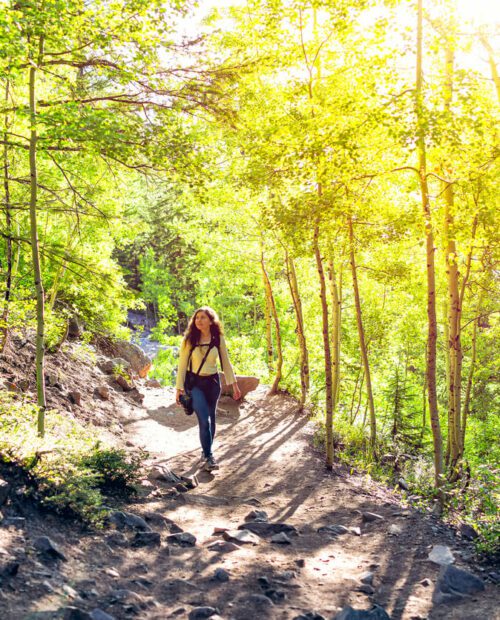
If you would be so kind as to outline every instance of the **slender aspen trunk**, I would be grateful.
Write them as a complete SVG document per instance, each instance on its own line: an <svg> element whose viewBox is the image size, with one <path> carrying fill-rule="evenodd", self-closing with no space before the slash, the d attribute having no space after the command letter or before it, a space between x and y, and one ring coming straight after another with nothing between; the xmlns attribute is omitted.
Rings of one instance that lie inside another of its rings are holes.
<svg viewBox="0 0 500 620"><path fill-rule="evenodd" d="M356 395L358 391L358 384L361 378L361 386L364 380L364 375L362 375L362 367L360 367L357 374L355 384L353 389L350 407L349 414L349 423L352 425L354 421L354 415L353 417L355 398L356 400Z"/></svg>
<svg viewBox="0 0 500 620"><path fill-rule="evenodd" d="M465 443L465 436L470 408L470 402L475 368L477 355L477 331L480 318L475 319L473 324L473 328L471 350L471 357L469 370L465 393L462 415L461 426L462 437L461 440L463 446ZM477 306L477 317L479 317L482 301L482 296L480 295Z"/></svg>
<svg viewBox="0 0 500 620"><path fill-rule="evenodd" d="M426 377L430 418L433 435L435 479L435 485L437 489L442 485L443 467L443 448L438 406L436 378L437 335L434 237L427 179L425 138L425 121L423 113L423 95L422 91L423 83L422 55L423 33L423 13L422 0L418 0L417 41L417 53L415 105L417 128L417 143L419 179L426 246L427 300L428 332L427 346Z"/></svg>
<svg viewBox="0 0 500 620"><path fill-rule="evenodd" d="M45 342L44 295L43 283L40 263L39 244L37 222L37 143L36 94L35 96L37 66L40 65L43 53L43 36L41 36L39 44L38 65L34 64L32 59L29 74L29 93L30 127L29 155L31 196L30 197L30 227L34 281L36 293L37 322L36 345L36 365L37 399L39 408L38 423L38 432L40 436L44 436L45 410L46 406L44 370Z"/></svg>
<svg viewBox="0 0 500 620"><path fill-rule="evenodd" d="M461 308L459 290L458 256L455 239L455 205L454 188L452 182L446 182L443 191L445 207L444 217L445 263L448 290L447 313L446 347L449 360L448 385L448 439L450 466L449 475L450 480L454 480L458 477L459 463L462 455L461 410L462 356L460 329ZM445 111L450 114L453 90L453 79L454 55L449 38L446 42L446 80L444 92L444 99ZM452 163L448 163L443 173L449 175Z"/></svg>
<svg viewBox="0 0 500 620"><path fill-rule="evenodd" d="M331 250L328 262L328 273L332 306L332 380L333 402L333 414L337 408L340 380L341 321L342 289L342 267L340 268L339 281L337 284L337 276Z"/></svg>
<svg viewBox="0 0 500 620"><path fill-rule="evenodd" d="M4 150L3 173L4 194L5 198L6 228L6 258L7 266L6 281L4 297L4 303L1 320L0 331L0 353L4 350L8 337L8 321L9 317L12 282L13 263L12 258L13 254L12 249L12 222L10 196L9 169L10 165L8 143L8 132L10 121L9 116L6 112L4 126ZM10 84L7 79L5 90L5 101L8 105Z"/></svg>
<svg viewBox="0 0 500 620"><path fill-rule="evenodd" d="M271 284L265 265L264 252L261 252L261 266L263 277L266 294L266 297L269 302L272 316L274 321L277 358L277 363L275 377L270 392L272 394L277 392L282 376L283 357L282 352L281 336L279 320Z"/></svg>
<svg viewBox="0 0 500 620"><path fill-rule="evenodd" d="M309 366L307 345L305 333L302 306L293 258L289 254L285 248L286 271L295 312L297 328L297 334L299 346L300 362L301 392L300 407L304 406L310 386Z"/></svg>
<svg viewBox="0 0 500 620"><path fill-rule="evenodd" d="M261 270L263 278L264 294L264 308L266 328L266 353L268 370L271 375L274 371L274 353L272 335L272 308L271 310L272 302L269 293L270 287L267 286L267 280L268 280L264 262L264 253L262 248L261 253Z"/></svg>
<svg viewBox="0 0 500 620"><path fill-rule="evenodd" d="M375 454L376 446L376 420L369 362L363 323L362 318L362 313L355 259L353 225L351 216L348 217L348 225L350 244L350 260L355 300L356 317L361 355L366 382L366 389L368 404L370 415L370 445L372 453Z"/></svg>
<svg viewBox="0 0 500 620"><path fill-rule="evenodd" d="M326 287L326 281L321 253L319 245L319 236L320 234L319 221L317 221L314 229L313 242L313 246L316 262L320 287L320 298L322 313L322 327L324 350L326 405L326 465L329 470L333 468L334 449L333 444L333 401L332 378L332 369L329 326L329 317ZM321 187L317 189L321 194Z"/></svg>

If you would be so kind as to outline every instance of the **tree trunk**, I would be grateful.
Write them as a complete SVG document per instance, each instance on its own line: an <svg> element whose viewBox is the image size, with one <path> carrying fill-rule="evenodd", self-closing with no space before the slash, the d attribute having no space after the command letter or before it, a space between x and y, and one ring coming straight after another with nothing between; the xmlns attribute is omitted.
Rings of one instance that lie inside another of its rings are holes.
<svg viewBox="0 0 500 620"><path fill-rule="evenodd" d="M8 143L9 116L6 112L4 124L4 151L3 174L5 203L6 223L6 260L7 264L6 281L6 286L4 296L4 304L2 314L0 329L0 352L3 352L8 338L8 324L12 283L12 274L13 268L12 253L12 222L10 196L9 169L10 165ZM5 90L5 98L6 106L8 105L10 84L7 79Z"/></svg>
<svg viewBox="0 0 500 620"><path fill-rule="evenodd" d="M277 392L282 376L282 370L283 360L281 338L279 319L276 308L274 297L270 280L265 265L263 250L261 253L261 266L266 294L266 298L269 303L272 316L274 320L277 357L277 364L275 376L270 392L272 394Z"/></svg>
<svg viewBox="0 0 500 620"><path fill-rule="evenodd" d="M337 284L337 275L331 250L328 262L328 273L332 303L332 348L333 352L332 357L332 382L333 414L336 411L338 400L340 381L340 361L341 339L341 317L342 295L342 267L340 268L339 281Z"/></svg>
<svg viewBox="0 0 500 620"><path fill-rule="evenodd" d="M289 254L285 248L285 254L288 280L296 317L298 343L299 343L300 364L301 392L300 405L302 409L306 401L310 385L308 354L307 344L305 334L302 306L293 258Z"/></svg>
<svg viewBox="0 0 500 620"><path fill-rule="evenodd" d="M425 232L426 252L428 336L427 343L426 378L430 419L433 436L434 455L435 485L437 489L442 485L443 467L443 449L438 407L436 380L436 373L437 335L434 238L426 169L425 126L425 119L423 113L423 100L422 85L423 81L422 58L422 45L423 17L422 0L418 0L417 43L415 106L417 129L418 168L422 210Z"/></svg>
<svg viewBox="0 0 500 620"><path fill-rule="evenodd" d="M322 258L319 245L319 221L317 221L314 229L313 242L313 246L316 262L320 287L320 298L322 314L322 328L324 348L324 354L326 402L326 467L331 470L333 466L334 451L333 446L333 402L332 379L332 368L330 342L329 327L329 316L326 289L326 282Z"/></svg>
<svg viewBox="0 0 500 620"><path fill-rule="evenodd" d="M37 139L36 98L35 93L37 68L40 64L43 53L43 36L40 36L38 60L37 66L31 59L29 74L29 98L30 120L29 160L30 168L30 186L31 190L30 201L30 230L34 279L36 294L37 323L36 344L36 366L37 400L39 408L38 423L38 432L40 436L44 435L45 410L46 406L44 367L45 345L44 293L42 276L40 264L39 244L37 224Z"/></svg>
<svg viewBox="0 0 500 620"><path fill-rule="evenodd" d="M348 216L348 224L350 244L350 260L354 294L355 300L356 316L359 340L360 348L366 383L366 390L370 415L370 447L373 455L375 455L376 449L376 424L375 409L371 381L371 377L362 316L361 306L357 276L357 270L355 261L354 240L352 217Z"/></svg>
<svg viewBox="0 0 500 620"><path fill-rule="evenodd" d="M477 306L477 317L474 321L473 326L471 353L471 358L463 406L461 425L462 438L461 440L463 446L465 443L465 436L470 408L470 402L472 390L473 380L476 362L477 350L477 331L479 320L482 297L480 294Z"/></svg>

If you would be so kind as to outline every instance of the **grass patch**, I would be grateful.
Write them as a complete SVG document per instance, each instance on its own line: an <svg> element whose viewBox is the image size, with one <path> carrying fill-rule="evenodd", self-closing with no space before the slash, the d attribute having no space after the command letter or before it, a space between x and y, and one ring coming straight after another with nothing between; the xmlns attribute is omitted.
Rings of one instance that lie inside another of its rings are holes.
<svg viewBox="0 0 500 620"><path fill-rule="evenodd" d="M125 451L105 444L97 438L100 432L93 426L86 427L53 411L46 411L45 436L41 439L37 434L37 422L38 408L31 403L18 400L8 392L0 391L0 456L3 462L15 464L26 472L29 483L27 493L42 505L60 514L75 517L90 525L99 526L107 515L104 506L106 494L119 494L125 497L134 493L134 484L138 482L141 476L142 463L146 455L142 452L130 454Z"/></svg>

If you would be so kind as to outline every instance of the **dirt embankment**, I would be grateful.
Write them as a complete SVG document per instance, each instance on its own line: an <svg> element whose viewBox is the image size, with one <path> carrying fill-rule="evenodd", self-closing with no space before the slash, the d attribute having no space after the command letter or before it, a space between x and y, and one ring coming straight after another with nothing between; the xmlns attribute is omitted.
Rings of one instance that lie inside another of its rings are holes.
<svg viewBox="0 0 500 620"><path fill-rule="evenodd" d="M384 618L381 608L394 620L499 618L494 572L474 565L472 545L429 514L404 505L395 493L339 466L332 473L325 470L322 456L312 446L312 427L291 398L281 395L269 397L261 387L238 406L229 399L221 400L215 449L221 468L212 475L199 469L200 451L195 417L187 417L173 402L173 390L147 387L145 380L139 380L136 387L144 396L143 404L138 403L95 366L93 357L73 346L49 362L49 371L59 371L59 386L50 387L51 404L83 421L92 420L116 445L146 448L150 455L136 501L114 514L111 524L102 532L85 531L78 524L39 512L22 499L22 486L12 477L8 501L2 509L5 518L0 527L0 617L6 620L34 618L153 619L177 618L272 619L332 619L346 606L365 611L377 606L370 617ZM481 579L484 590L459 583L461 577L429 560L429 553L440 545L443 561L451 554L456 566ZM46 535L59 550L41 552L39 540ZM112 388L109 399L103 400L95 389L104 383ZM68 397L69 388L80 393L79 405ZM458 589L470 587L470 595L459 596Z"/></svg>

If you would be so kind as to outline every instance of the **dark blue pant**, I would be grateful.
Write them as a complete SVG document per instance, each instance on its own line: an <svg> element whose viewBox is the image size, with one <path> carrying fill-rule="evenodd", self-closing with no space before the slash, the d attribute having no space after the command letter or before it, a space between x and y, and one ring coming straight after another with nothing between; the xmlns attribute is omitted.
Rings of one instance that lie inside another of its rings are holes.
<svg viewBox="0 0 500 620"><path fill-rule="evenodd" d="M197 376L192 392L193 407L198 419L200 440L203 451L205 457L211 456L212 444L215 436L216 428L216 409L221 390L218 373L207 377Z"/></svg>

